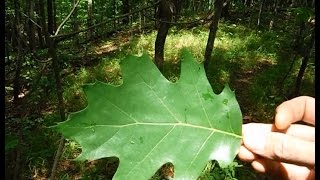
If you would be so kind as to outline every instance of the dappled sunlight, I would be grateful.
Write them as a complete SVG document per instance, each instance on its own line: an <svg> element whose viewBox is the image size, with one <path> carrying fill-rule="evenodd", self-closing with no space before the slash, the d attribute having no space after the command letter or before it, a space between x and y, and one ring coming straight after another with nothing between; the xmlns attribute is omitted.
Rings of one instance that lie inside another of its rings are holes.
<svg viewBox="0 0 320 180"><path fill-rule="evenodd" d="M111 44L106 44L99 47L96 47L95 50L96 54L97 54L99 55L108 53L118 50L118 46L114 43L109 43Z"/></svg>

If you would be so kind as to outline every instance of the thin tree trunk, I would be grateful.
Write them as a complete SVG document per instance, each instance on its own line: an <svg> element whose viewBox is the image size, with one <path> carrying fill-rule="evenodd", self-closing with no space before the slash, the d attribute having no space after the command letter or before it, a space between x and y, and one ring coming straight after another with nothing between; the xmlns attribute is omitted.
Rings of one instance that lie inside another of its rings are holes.
<svg viewBox="0 0 320 180"><path fill-rule="evenodd" d="M261 0L259 11L257 23L257 26L260 26L261 16L264 4L265 0Z"/></svg>
<svg viewBox="0 0 320 180"><path fill-rule="evenodd" d="M297 77L295 85L295 88L293 93L293 97L299 96L300 91L301 87L302 79L304 75L305 71L306 70L310 55L311 51L313 48L314 45L315 33L313 28L310 40L306 46L304 50L304 57L303 57L301 66L298 74Z"/></svg>
<svg viewBox="0 0 320 180"><path fill-rule="evenodd" d="M155 43L155 63L161 72L163 72L164 60L164 49L165 41L168 33L169 27L170 29L170 24L164 22L160 22L160 24L157 35Z"/></svg>
<svg viewBox="0 0 320 180"><path fill-rule="evenodd" d="M56 41L52 38L49 37L49 43L48 41L49 47L48 53L52 60L52 64L54 72L56 85L56 89L58 100L59 114L60 112L61 121L65 121L65 111L63 97L63 91L61 82L60 69L58 60L56 52ZM61 135L59 146L57 150L53 164L51 171L50 180L54 180L58 163L64 147L65 141L63 136ZM53 16L52 7L52 0L48 0L48 33L50 34L54 34L54 27L52 27L54 22L55 16ZM49 19L51 22L51 26L49 26Z"/></svg>
<svg viewBox="0 0 320 180"><path fill-rule="evenodd" d="M47 46L48 38L48 34L46 20L45 9L45 5L44 0L39 0L39 13L40 23L42 28L42 32L43 32L45 38L44 45L45 46Z"/></svg>
<svg viewBox="0 0 320 180"><path fill-rule="evenodd" d="M88 16L87 23L87 27L91 27L93 25L92 21L93 17L92 19L93 13L93 0L88 0ZM91 39L93 34L93 29L90 29L88 32L88 39Z"/></svg>
<svg viewBox="0 0 320 180"><path fill-rule="evenodd" d="M279 0L275 0L274 3L274 12L276 16L278 12Z"/></svg>
<svg viewBox="0 0 320 180"><path fill-rule="evenodd" d="M130 9L129 0L122 0L122 4L123 4L122 8L123 14L125 14L130 13ZM122 22L125 26L126 25L129 23L129 16L128 16L124 18L123 18Z"/></svg>
<svg viewBox="0 0 320 180"><path fill-rule="evenodd" d="M279 0L274 0L274 6L273 4L274 12L274 17L270 20L269 25L269 31L273 29L275 21L275 16L277 16L278 12Z"/></svg>
<svg viewBox="0 0 320 180"><path fill-rule="evenodd" d="M37 31L39 43L39 47L42 48L44 47L43 34L43 27L41 25L41 18L42 17L38 16L36 22L42 27L37 27ZM40 7L39 2L40 1L35 1L35 8L36 6L35 11L38 13L36 14L40 14L40 9L43 7Z"/></svg>
<svg viewBox="0 0 320 180"><path fill-rule="evenodd" d="M52 0L53 10L53 28L55 32L57 28L57 24L56 13L57 11L56 0Z"/></svg>
<svg viewBox="0 0 320 180"><path fill-rule="evenodd" d="M224 0L222 8L221 17L225 17L223 18L228 19L230 17L229 10L230 4L230 0Z"/></svg>
<svg viewBox="0 0 320 180"><path fill-rule="evenodd" d="M21 40L22 34L20 27L20 5L19 0L14 0L14 2L15 18L13 19L14 23L14 26L13 31L15 31L15 36L17 43L18 52L16 58L16 64L14 82L13 89L13 93L14 97L13 102L14 106L18 113L18 108L20 104L19 95L21 86L20 81L21 77L22 61L23 57L22 42ZM16 155L14 168L13 175L13 180L17 180L21 179L20 175L21 175L20 171L21 163L21 153L20 148L16 149ZM16 125L19 136L19 140L21 136L21 131L20 126L18 121Z"/></svg>
<svg viewBox="0 0 320 180"><path fill-rule="evenodd" d="M13 101L14 102L16 109L19 104L19 97L18 97L20 93L20 77L22 65L22 56L23 58L22 51L21 37L20 20L20 15L19 8L20 10L20 5L18 0L14 0L15 15L14 22L14 26L15 36L18 48L17 46L17 49L18 53L17 54L16 59L15 76L14 78L13 93L14 98Z"/></svg>
<svg viewBox="0 0 320 180"><path fill-rule="evenodd" d="M164 49L165 41L168 33L169 27L170 29L170 24L166 22L171 22L174 14L175 13L174 11L175 7L174 3L169 0L164 0L159 3L158 8L157 17L158 17L160 21L160 25L158 31L155 43L155 63L160 71L163 72L164 60Z"/></svg>
<svg viewBox="0 0 320 180"><path fill-rule="evenodd" d="M54 34L54 23L53 8L53 0L47 0L47 13L48 23L47 27L48 29L48 33L52 35Z"/></svg>
<svg viewBox="0 0 320 180"><path fill-rule="evenodd" d="M49 55L52 59L52 64L54 72L56 84L56 89L58 100L58 104L61 120L61 121L65 121L65 111L63 97L63 91L61 82L60 69L57 56L56 53L56 43L54 39L50 38L49 41ZM64 147L65 141L63 136L61 135L60 141L59 144L55 157L53 165L51 171L50 180L54 180L58 163ZM49 32L52 33L54 32Z"/></svg>
<svg viewBox="0 0 320 180"><path fill-rule="evenodd" d="M283 85L286 79L290 73L293 67L298 55L296 53L295 56L294 56L290 65L287 72L281 81L280 80L280 85Z"/></svg>
<svg viewBox="0 0 320 180"><path fill-rule="evenodd" d="M21 6L20 7L20 2L21 1L17 0L12 1L14 2L14 10L15 14L13 19L13 23L11 23L12 27L13 34L12 37L12 45L13 51L17 50L18 46L19 48L18 41L20 41L20 36L19 38L20 30L19 25L21 24L20 19L21 19L20 16L20 11L19 13Z"/></svg>
<svg viewBox="0 0 320 180"><path fill-rule="evenodd" d="M27 1L28 14L29 18L31 18L28 20L28 29L27 33L28 31L29 47L30 51L32 52L34 51L35 43L35 34L34 25L33 23L30 19L33 19L34 19L34 1Z"/></svg>
<svg viewBox="0 0 320 180"><path fill-rule="evenodd" d="M207 43L206 48L204 59L204 66L207 73L208 71L208 69L209 63L211 59L211 55L213 50L216 33L218 28L218 24L221 14L223 2L223 0L215 0L214 5L214 10L211 23L210 26L210 30Z"/></svg>
<svg viewBox="0 0 320 180"><path fill-rule="evenodd" d="M19 35L17 36L18 40L18 53L16 59L16 64L15 73L13 93L14 97L13 101L16 107L20 104L19 98L20 90L20 82L21 76L20 78L22 66L22 59L23 55L22 52L23 52L20 39L20 37Z"/></svg>
<svg viewBox="0 0 320 180"><path fill-rule="evenodd" d="M116 16L116 0L113 0L113 18L117 17ZM113 30L116 30L116 20L114 20L113 27L114 25Z"/></svg>
<svg viewBox="0 0 320 180"><path fill-rule="evenodd" d="M79 29L79 27L77 19L78 14L77 10L78 6L74 11L71 19L73 28L73 31L78 31ZM79 40L78 36L74 36L74 45L77 46L78 46L79 42ZM76 0L72 0L72 5L75 6L76 4Z"/></svg>
<svg viewBox="0 0 320 180"><path fill-rule="evenodd" d="M154 28L157 29L157 24L158 12L157 14L158 10L159 5L158 5L154 7L154 16L155 20L154 23ZM154 0L155 3L157 0Z"/></svg>
<svg viewBox="0 0 320 180"><path fill-rule="evenodd" d="M13 176L13 180L17 180L21 179L20 174L21 174L20 172L21 156L21 150L20 148L16 148L16 153L15 166Z"/></svg>

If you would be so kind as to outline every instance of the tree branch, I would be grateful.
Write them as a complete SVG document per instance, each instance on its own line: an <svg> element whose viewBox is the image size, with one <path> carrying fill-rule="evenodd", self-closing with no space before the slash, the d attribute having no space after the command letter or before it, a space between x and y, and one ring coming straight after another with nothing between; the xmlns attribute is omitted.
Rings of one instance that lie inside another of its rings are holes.
<svg viewBox="0 0 320 180"><path fill-rule="evenodd" d="M57 42L61 41L65 39L73 36L78 34L82 32L86 32L87 31L95 28L105 24L112 21L123 18L130 15L144 10L152 7L158 4L158 3L163 0L160 0L153 4L142 8L119 16L112 19L107 20L94 25L87 28L76 31L70 33L58 35L52 35L49 37L56 39Z"/></svg>
<svg viewBox="0 0 320 180"><path fill-rule="evenodd" d="M200 21L210 21L212 17L209 16L211 16L210 14L206 16L199 19L193 20L195 21L180 22L175 22L169 21L159 20L155 18L153 18L150 20L157 21L170 24L174 25L191 24L196 23Z"/></svg>
<svg viewBox="0 0 320 180"><path fill-rule="evenodd" d="M80 1L81 0L78 0L74 6L73 8L68 15L59 26L56 31L55 34L55 35L59 35L58 34L60 30L65 24L67 21L71 16L75 10L78 5Z"/></svg>
<svg viewBox="0 0 320 180"><path fill-rule="evenodd" d="M19 12L33 23L33 24L42 29L43 28L32 19L27 15L24 13L20 11Z"/></svg>

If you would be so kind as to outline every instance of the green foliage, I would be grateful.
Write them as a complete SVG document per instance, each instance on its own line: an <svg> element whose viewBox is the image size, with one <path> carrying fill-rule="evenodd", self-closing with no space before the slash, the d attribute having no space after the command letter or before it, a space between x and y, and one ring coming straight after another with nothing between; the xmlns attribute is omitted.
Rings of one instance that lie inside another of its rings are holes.
<svg viewBox="0 0 320 180"><path fill-rule="evenodd" d="M203 65L196 62L188 51L182 50L182 66L180 79L175 83L170 82L164 78L149 58L145 54L141 57L130 56L121 62L123 78L123 84L119 86L107 85L100 82L84 86L84 90L88 100L88 105L84 110L71 114L67 121L60 123L52 128L62 133L66 137L77 141L82 147L82 152L77 160L93 160L105 157L119 156L121 162L113 179L146 179L151 177L157 169L167 162L173 163L175 167L175 179L193 179L197 178L208 161L216 159L221 167L225 167L232 162L239 148L241 139L241 127L242 121L240 109L233 92L227 87L218 95L214 94L206 78Z"/></svg>
<svg viewBox="0 0 320 180"><path fill-rule="evenodd" d="M5 137L5 152L9 151L15 148L18 144L18 138L12 135L6 134Z"/></svg>
<svg viewBox="0 0 320 180"><path fill-rule="evenodd" d="M310 17L310 16L314 16L314 9L306 7L298 7L296 8L292 8L288 9L288 11L293 13L296 19L296 20L298 23L303 22L307 22Z"/></svg>

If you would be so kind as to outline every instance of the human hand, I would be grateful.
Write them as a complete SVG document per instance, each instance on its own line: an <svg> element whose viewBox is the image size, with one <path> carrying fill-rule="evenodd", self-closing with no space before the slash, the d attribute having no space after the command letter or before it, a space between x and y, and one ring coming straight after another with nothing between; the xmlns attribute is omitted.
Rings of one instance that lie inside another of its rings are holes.
<svg viewBox="0 0 320 180"><path fill-rule="evenodd" d="M253 168L259 172L266 173L284 179L314 179L315 177L314 171L315 157L315 130L314 126L310 126L297 124L291 124L301 120L312 125L315 123L315 99L311 97L301 96L282 103L276 110L275 120L275 124L250 123L243 125L243 131L242 129L243 138L242 145L238 154L238 156L242 161L251 162Z"/></svg>

